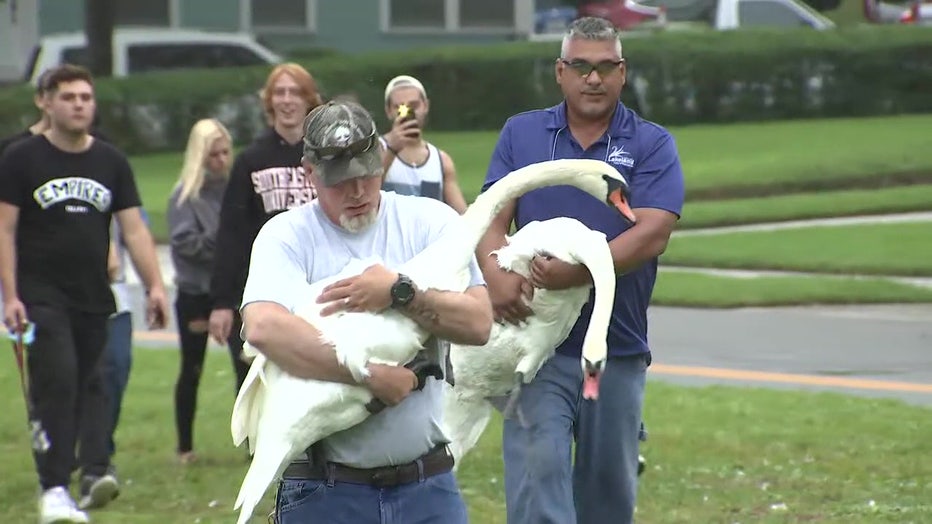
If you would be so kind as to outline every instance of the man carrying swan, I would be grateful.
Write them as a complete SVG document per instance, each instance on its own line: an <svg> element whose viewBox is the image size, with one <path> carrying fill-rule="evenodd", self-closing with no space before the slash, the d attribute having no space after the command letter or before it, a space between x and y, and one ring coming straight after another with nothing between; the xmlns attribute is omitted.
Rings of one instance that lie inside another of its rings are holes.
<svg viewBox="0 0 932 524"><path fill-rule="evenodd" d="M472 261L469 287L463 292L419 291L407 277L392 270L416 255L459 218L456 212L440 201L380 191L383 173L375 125L367 111L353 102L331 102L314 109L305 120L303 167L317 189L317 200L274 217L261 230L254 244L243 300L242 313L246 340L286 372L301 378L356 384L350 372L338 363L332 346L322 341L315 327L292 313L295 308L315 298L328 305L322 315L348 311L380 312L393 307L441 339L481 345L488 339L492 322L492 307L477 264ZM430 377L422 391L412 391L418 383L414 374L404 367L369 364L365 386L388 407L356 426L328 437L308 451L308 461L296 461L285 470L276 501L277 524L313 522L324 514L328 523L366 524L384 522L467 523L466 508L451 472L453 460L446 448L448 440L441 430L442 383ZM332 284L318 297L306 297L309 285L337 274L352 260L372 260L372 265L359 275ZM436 363L442 362L441 344L431 343L424 355Z"/></svg>
<svg viewBox="0 0 932 524"><path fill-rule="evenodd" d="M533 263L530 280L501 270L490 253L502 246L512 220L519 229L530 222L562 216L571 217L607 235L618 279L608 338L608 360L601 377L597 402L581 398L580 350L592 310L591 298L565 342L521 391L517 407L526 426L513 417L505 421L503 439L508 524L632 523L637 488L638 444L646 371L651 359L647 338L647 311L657 271L657 257L663 252L683 206L684 194L683 175L673 138L664 128L643 119L618 101L627 72L618 33L608 20L582 17L570 26L562 42L561 54L555 64L555 75L566 100L557 106L515 115L506 122L492 156L484 190L515 169L544 160L579 158L602 160L614 166L630 184L630 205L638 219L633 227L618 214L577 189L568 186L543 188L529 193L505 206L488 230L477 251L489 289L497 321L517 323L532 313L521 298L531 296L534 288L561 289L581 285L591 277L584 267L538 256ZM575 438L575 461L570 460Z"/></svg>

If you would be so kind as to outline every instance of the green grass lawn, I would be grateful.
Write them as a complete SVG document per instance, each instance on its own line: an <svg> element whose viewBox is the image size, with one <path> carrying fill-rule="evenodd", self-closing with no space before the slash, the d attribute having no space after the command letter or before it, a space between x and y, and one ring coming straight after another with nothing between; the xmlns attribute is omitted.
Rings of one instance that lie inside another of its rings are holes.
<svg viewBox="0 0 932 524"><path fill-rule="evenodd" d="M817 218L932 210L932 183L879 189L863 189L792 194L767 197L736 199L690 201L686 203L678 228L684 229Z"/></svg>
<svg viewBox="0 0 932 524"><path fill-rule="evenodd" d="M932 289L912 286L878 278L862 279L821 276L808 277L786 276L772 276L753 278L738 278L681 271L660 271L651 301L653 305L718 308L755 307L806 304L861 304L884 303L932 303Z"/></svg>
<svg viewBox="0 0 932 524"><path fill-rule="evenodd" d="M932 505L928 500L932 463L922 458L932 456L932 417L929 410L888 400L866 399L837 395L725 387L678 387L650 380L644 408L651 438L641 449L650 465L641 482L637 520L645 524L715 522L925 522L932 518ZM122 494L110 507L92 513L93 522L101 524L228 523L234 520L232 504L248 465L241 450L231 448L229 418L233 398L228 357L224 351L209 351L201 384L195 444L202 461L186 468L175 463L171 394L178 363L177 351L137 349L118 434L118 463L123 481ZM0 521L11 524L35 523L35 475L28 449L23 407L14 365L0 366L0 408L8 415L0 429L0 450L4 459L4 474L0 479ZM464 461L457 475L470 509L471 523L504 524L502 469L500 454L500 421L495 418L478 445ZM272 489L252 522L263 523L274 493ZM777 504L786 504L786 511L770 509Z"/></svg>
<svg viewBox="0 0 932 524"><path fill-rule="evenodd" d="M932 276L932 221L914 223L808 227L778 231L729 233L678 237L672 239L662 259L663 264L702 267L793 270L830 273L853 273L922 276Z"/></svg>
<svg viewBox="0 0 932 524"><path fill-rule="evenodd" d="M932 114L895 117L799 121L672 128L682 158L690 204L700 199L782 193L803 190L841 190L853 185L881 186L885 184L915 181L932 181L932 157L924 153L932 147L932 138L925 130L932 127ZM453 156L467 201L472 201L480 189L497 134L493 132L432 132L427 137ZM161 241L166 238L164 212L167 199L181 165L181 152L131 158L145 206L152 217L153 230ZM907 174L906 179L892 180L890 175ZM848 206L848 212L858 212L858 203ZM771 215L782 215L775 205ZM870 207L866 199L863 206Z"/></svg>
<svg viewBox="0 0 932 524"><path fill-rule="evenodd" d="M932 146L932 138L924 131L932 122L932 114L909 117L791 121L715 126L704 125L672 130L681 154L688 194L695 197L719 194L730 196L741 193L756 194L777 194L793 188L817 188L842 189L857 179L868 184L878 181L881 175L915 172L930 173L932 161L924 151ZM881 130L889 130L891 134L880 136Z"/></svg>

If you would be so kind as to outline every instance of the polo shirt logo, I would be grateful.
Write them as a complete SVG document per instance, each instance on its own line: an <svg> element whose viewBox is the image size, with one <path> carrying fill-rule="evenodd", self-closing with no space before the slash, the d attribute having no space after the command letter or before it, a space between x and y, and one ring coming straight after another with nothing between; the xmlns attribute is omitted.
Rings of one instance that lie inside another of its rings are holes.
<svg viewBox="0 0 932 524"><path fill-rule="evenodd" d="M624 148L624 146L612 146L612 149L606 160L612 164L621 165L629 168L633 167L635 162L632 156Z"/></svg>

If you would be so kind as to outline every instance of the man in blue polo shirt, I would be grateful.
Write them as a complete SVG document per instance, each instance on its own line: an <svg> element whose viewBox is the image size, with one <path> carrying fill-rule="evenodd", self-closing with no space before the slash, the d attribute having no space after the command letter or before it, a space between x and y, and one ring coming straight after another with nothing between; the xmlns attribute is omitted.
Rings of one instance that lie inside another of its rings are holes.
<svg viewBox="0 0 932 524"><path fill-rule="evenodd" d="M517 404L526 426L511 418L505 422L503 444L508 524L631 523L636 499L639 434L646 373L651 358L647 337L647 311L657 271L657 258L664 250L684 203L684 180L674 140L664 128L645 120L618 101L627 73L617 30L607 21L596 18L581 18L568 27L554 71L565 100L555 107L521 113L507 120L492 156L483 191L511 171L540 161L569 158L602 159L619 170L631 185L630 203L638 220L633 226L612 210L573 186L558 186L535 190L508 204L493 222L477 251L498 321L515 323L532 313L520 298L532 296L534 288L559 289L584 284L590 277L586 268L540 257L534 261L536 277L530 282L515 274L501 271L489 253L502 245L512 220L519 228L532 221L568 215L607 235L617 272L616 298L608 336L609 358L600 383L598 401L581 400L580 350L592 309L591 297L566 341L522 391ZM576 442L574 466L570 458L574 437Z"/></svg>

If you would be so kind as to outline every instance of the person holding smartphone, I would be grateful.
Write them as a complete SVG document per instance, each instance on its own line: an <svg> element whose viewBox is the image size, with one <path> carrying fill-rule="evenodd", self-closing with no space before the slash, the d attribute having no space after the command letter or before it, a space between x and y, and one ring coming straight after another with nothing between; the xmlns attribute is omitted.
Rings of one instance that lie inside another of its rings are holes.
<svg viewBox="0 0 932 524"><path fill-rule="evenodd" d="M385 114L392 123L392 129L380 138L383 146L382 165L386 173L382 189L402 194L428 197L443 201L459 213L464 213L467 206L457 179L454 163L449 155L424 139L422 133L429 111L430 104L424 87L420 81L408 75L394 77L387 85L385 91Z"/></svg>

